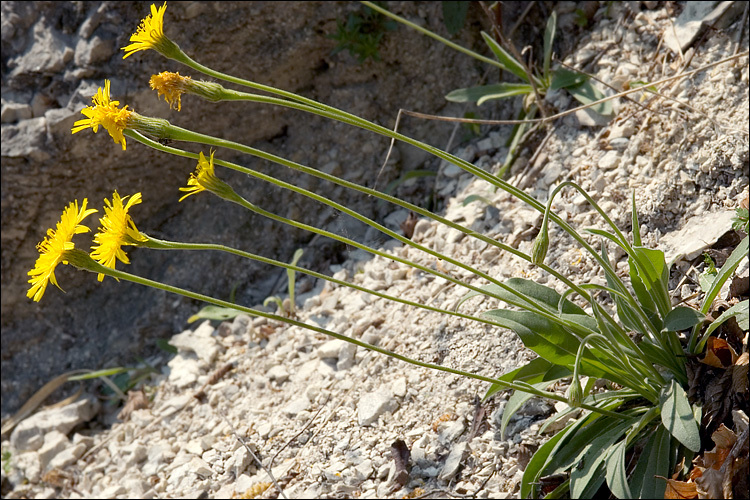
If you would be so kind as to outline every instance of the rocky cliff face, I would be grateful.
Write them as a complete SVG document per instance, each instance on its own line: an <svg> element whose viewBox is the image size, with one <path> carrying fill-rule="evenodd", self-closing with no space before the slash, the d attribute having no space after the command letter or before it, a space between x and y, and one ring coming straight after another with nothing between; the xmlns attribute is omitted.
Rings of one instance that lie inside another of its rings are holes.
<svg viewBox="0 0 750 500"><path fill-rule="evenodd" d="M194 162L160 153L131 141L124 152L101 130L96 136L89 130L71 136L70 129L105 78L111 80L113 98L142 114L170 119L173 124L251 145L353 181L381 187L426 159L419 152L403 149L378 177L389 142L369 133L288 110L252 104L211 104L186 97L178 114L147 87L150 74L167 70L200 76L150 50L123 60L121 50L150 8L146 2L2 2L2 415L14 410L46 381L68 369L105 367L125 363L152 347L156 338L167 337L181 328L199 305L129 283L97 282L93 275L60 265L56 275L66 294L51 288L38 305L25 298L27 274L38 255L35 247L69 202L88 198L90 206L99 207L115 188L122 196L142 191L144 202L132 211L140 230L159 237L198 242L218 242L286 261L311 235L286 228L206 195L176 203ZM444 95L451 90L476 83L481 76L472 60L403 27L384 35L379 61L360 64L346 52L330 55L337 42L326 37L360 5L347 3L221 2L168 4L164 30L188 55L212 68L311 97L392 127L399 108L435 113L445 107ZM239 303L256 304L283 283L281 272L210 253L180 254L135 249L130 255L129 272L226 299L235 286ZM365 236L364 228L327 209L245 177L226 172L225 176L246 198L271 211L356 237ZM254 158L220 150L216 156L252 167L313 190L321 188L318 181ZM416 5L406 2L389 4L392 10L445 35L439 5ZM404 120L401 129L436 145L447 142L451 126ZM304 265L321 268L339 258L343 249L319 240L306 252ZM366 214L382 216L383 207L343 191L331 191L337 200L354 205ZM464 30L458 41L471 47L479 30ZM197 152L198 145L178 145Z"/></svg>

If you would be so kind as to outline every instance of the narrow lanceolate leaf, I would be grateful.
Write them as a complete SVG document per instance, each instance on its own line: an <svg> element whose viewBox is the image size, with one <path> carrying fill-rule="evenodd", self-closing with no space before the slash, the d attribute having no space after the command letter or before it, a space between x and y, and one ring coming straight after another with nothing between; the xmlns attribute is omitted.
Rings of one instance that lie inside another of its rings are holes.
<svg viewBox="0 0 750 500"><path fill-rule="evenodd" d="M610 448L605 464L606 466L606 471L605 475L608 487L614 496L621 499L632 498L629 486L627 482L627 471L625 465L625 456L627 449L627 438L622 440Z"/></svg>
<svg viewBox="0 0 750 500"><path fill-rule="evenodd" d="M604 431L598 436L589 435L590 443L586 445L585 450L578 467L574 468L570 475L571 483L570 490L572 498L588 498L587 492L596 491L604 479L603 470L603 463L606 458L613 443L621 437L627 428L632 426L635 419L631 419L619 423L611 429Z"/></svg>
<svg viewBox="0 0 750 500"><path fill-rule="evenodd" d="M484 32L480 32L485 42L497 58L499 63L507 70L515 75L520 79L529 83L529 77L521 64L495 41L493 38ZM534 82L539 86L541 82Z"/></svg>
<svg viewBox="0 0 750 500"><path fill-rule="evenodd" d="M702 322L707 320L706 316L698 311L689 307L681 306L672 310L664 319L665 328L669 331L678 331L690 328Z"/></svg>
<svg viewBox="0 0 750 500"><path fill-rule="evenodd" d="M665 388L660 396L660 402L662 422L665 428L681 443L690 450L696 452L700 451L700 437L698 425L695 419L692 407L688 401L687 396L683 388L673 379Z"/></svg>
<svg viewBox="0 0 750 500"><path fill-rule="evenodd" d="M457 89L447 94L444 99L453 102L475 102L479 105L488 100L504 98L532 93L533 89L529 84L513 83L508 83L505 82L496 84Z"/></svg>
<svg viewBox="0 0 750 500"><path fill-rule="evenodd" d="M647 440L632 477L630 488L634 498L664 498L664 492L666 488L666 483L663 478L670 476L670 457L672 453L671 434L660 424L651 439Z"/></svg>
<svg viewBox="0 0 750 500"><path fill-rule="evenodd" d="M521 381L532 384L546 381L550 383L565 377L570 376L572 372L566 368L550 362L540 357L532 360L524 366L507 373L497 379L508 382ZM483 398L483 402L499 391L506 389L506 386L499 384L492 384Z"/></svg>
<svg viewBox="0 0 750 500"><path fill-rule="evenodd" d="M591 81L585 81L579 85L566 88L570 92L572 96L582 104L587 105L602 99L605 97L603 93L592 84ZM607 117L613 115L613 109L611 101L605 101L605 102L589 107L593 111Z"/></svg>

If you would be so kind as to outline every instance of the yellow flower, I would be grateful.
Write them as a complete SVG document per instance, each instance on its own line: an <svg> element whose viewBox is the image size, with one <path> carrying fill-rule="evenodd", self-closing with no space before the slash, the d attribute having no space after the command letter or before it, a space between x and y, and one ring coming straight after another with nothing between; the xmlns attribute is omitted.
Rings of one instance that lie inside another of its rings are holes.
<svg viewBox="0 0 750 500"><path fill-rule="evenodd" d="M185 191L188 193L179 199L180 202L190 195L195 194L210 188L216 181L221 182L214 174L214 153L212 150L210 157L210 161L207 161L203 153L200 151L198 165L195 173L191 173L187 183L187 187L179 188L180 191Z"/></svg>
<svg viewBox="0 0 750 500"><path fill-rule="evenodd" d="M98 211L94 209L86 209L88 199L84 199L79 211L77 200L71 203L64 211L60 220L57 224L55 229L48 229L46 238L36 246L40 254L33 269L27 273L32 278L27 281L32 284L26 296L38 302L42 297L50 280L56 286L62 290L58 284L54 273L56 266L60 263L68 264L64 257L64 252L75 248L71 238L76 234L88 232L89 228L80 224L90 214Z"/></svg>
<svg viewBox="0 0 750 500"><path fill-rule="evenodd" d="M171 109L181 110L181 94L187 91L186 84L192 79L188 76L181 76L177 73L165 71L157 75L152 75L150 82L151 89L157 90L159 95L164 95L165 99L169 104Z"/></svg>
<svg viewBox="0 0 750 500"><path fill-rule="evenodd" d="M99 219L102 226L94 238L94 242L99 244L92 247L91 257L96 261L105 266L114 269L117 259L128 265L130 260L122 249L123 245L132 245L146 240L137 229L128 211L132 206L141 203L141 193L136 193L123 205L128 196L121 199L119 194L115 190L111 202L105 198L105 216ZM98 281L102 281L105 274L98 274Z"/></svg>
<svg viewBox="0 0 750 500"><path fill-rule="evenodd" d="M161 8L157 8L153 3L151 6L151 14L146 17L141 23L137 31L130 38L131 44L121 49L127 52L123 57L123 59L138 51L152 49L159 51L161 53L165 49L167 44L173 45L164 34L163 29L163 20L166 9L166 0L164 4Z"/></svg>
<svg viewBox="0 0 750 500"><path fill-rule="evenodd" d="M128 128L128 122L132 112L125 107L119 110L119 101L112 101L110 97L110 81L105 79L105 86L103 90L100 86L96 94L92 98L94 107L86 107L80 112L89 118L76 121L71 131L74 134L87 128L92 128L95 134L98 130L99 125L102 125L109 133L115 142L121 144L124 151L126 148L126 142L123 133L124 129Z"/></svg>

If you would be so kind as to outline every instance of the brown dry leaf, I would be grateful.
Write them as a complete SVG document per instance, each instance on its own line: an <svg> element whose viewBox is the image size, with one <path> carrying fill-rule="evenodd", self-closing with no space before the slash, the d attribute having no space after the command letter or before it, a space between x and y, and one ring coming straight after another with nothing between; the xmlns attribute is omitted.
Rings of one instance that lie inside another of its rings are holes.
<svg viewBox="0 0 750 500"><path fill-rule="evenodd" d="M719 428L712 434L711 439L715 444L717 448L730 450L737 440L737 436L734 431L728 428L722 423Z"/></svg>
<svg viewBox="0 0 750 500"><path fill-rule="evenodd" d="M418 220L417 215L413 212L409 212L409 214L405 220L399 225L406 238L411 239L413 235L415 226Z"/></svg>
<svg viewBox="0 0 750 500"><path fill-rule="evenodd" d="M715 337L709 337L707 344L706 354L704 358L701 362L708 365L718 368L726 368L734 364L738 357L733 348L728 344L726 340Z"/></svg>
<svg viewBox="0 0 750 500"><path fill-rule="evenodd" d="M124 421L128 420L133 411L148 408L149 404L149 400L144 391L140 390L133 390L128 393L128 399L126 403L118 414L118 419Z"/></svg>
<svg viewBox="0 0 750 500"><path fill-rule="evenodd" d="M672 479L668 479L666 489L664 495L664 499L694 499L699 497L695 483L674 480Z"/></svg>
<svg viewBox="0 0 750 500"><path fill-rule="evenodd" d="M705 392L704 405L702 424L706 432L711 432L718 428L719 423L723 421L732 409L732 394L730 390L732 382L731 371L727 369L721 377L709 379Z"/></svg>
<svg viewBox="0 0 750 500"><path fill-rule="evenodd" d="M748 363L749 357L747 351L737 358L737 359L732 369L732 390L737 393L744 393L748 391Z"/></svg>
<svg viewBox="0 0 750 500"><path fill-rule="evenodd" d="M696 478L695 483L697 487L698 498L703 499L714 499L723 498L723 492L722 483L723 475L720 471L713 469L706 469L700 478Z"/></svg>

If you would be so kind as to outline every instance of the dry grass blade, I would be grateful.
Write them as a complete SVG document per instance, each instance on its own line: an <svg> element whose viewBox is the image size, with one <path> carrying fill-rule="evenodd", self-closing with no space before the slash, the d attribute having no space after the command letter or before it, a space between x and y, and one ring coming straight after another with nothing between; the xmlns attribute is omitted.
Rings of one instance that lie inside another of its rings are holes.
<svg viewBox="0 0 750 500"><path fill-rule="evenodd" d="M9 432L19 423L34 412L46 399L50 395L61 386L67 382L70 377L90 372L90 370L85 370L81 369L65 373L55 378L46 384L40 389L12 416L3 425L0 431L0 435L4 435ZM66 405L74 401L80 396L82 389L79 389L75 394L51 406L54 407Z"/></svg>

